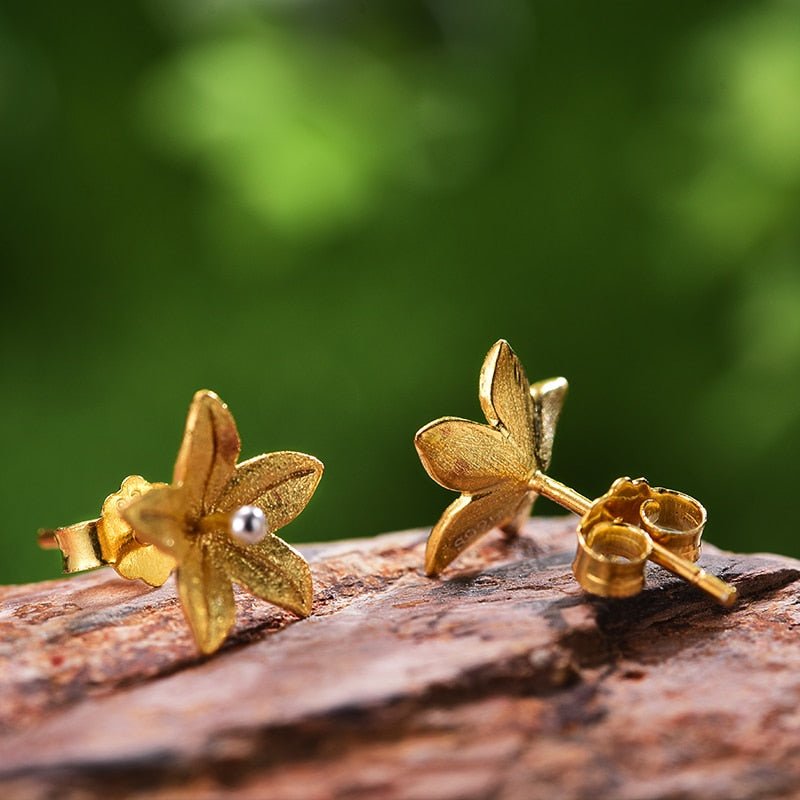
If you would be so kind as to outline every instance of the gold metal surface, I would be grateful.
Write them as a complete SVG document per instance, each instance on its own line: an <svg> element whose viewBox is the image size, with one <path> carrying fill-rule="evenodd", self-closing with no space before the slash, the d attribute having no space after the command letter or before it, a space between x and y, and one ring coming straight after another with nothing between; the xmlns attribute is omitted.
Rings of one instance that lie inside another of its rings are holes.
<svg viewBox="0 0 800 800"><path fill-rule="evenodd" d="M181 604L200 651L210 654L220 647L235 622L235 607L232 583L238 583L254 595L300 616L310 615L313 591L310 569L301 555L274 533L299 515L312 496L323 473L323 464L311 455L285 451L262 455L237 464L241 444L235 422L226 405L212 391L198 391L192 401L171 484L149 484L137 476L126 479L120 491L105 501L101 519L39 534L42 547L61 546L68 572L110 564L126 577L137 577L158 586L177 565L176 579ZM268 534L260 542L245 545L231 537L230 520L242 506L258 506L266 518Z"/></svg>
<svg viewBox="0 0 800 800"><path fill-rule="evenodd" d="M427 544L425 568L428 575L437 575L470 544L492 528L504 526L513 531L529 514L540 488L531 484L532 475L549 467L556 426L567 387L566 379L556 378L530 385L521 364L506 341L501 340L491 348L482 367L479 386L480 403L489 424L482 424L454 417L445 417L428 424L416 433L415 444L422 464L433 479L446 488L461 492L461 496L447 508L432 532Z"/></svg>
<svg viewBox="0 0 800 800"><path fill-rule="evenodd" d="M103 554L97 532L97 525L100 520L91 520L53 530L39 530L38 535L39 546L45 549L61 549L63 559L63 571L67 573L88 570L108 564L113 564L112 554Z"/></svg>
<svg viewBox="0 0 800 800"><path fill-rule="evenodd" d="M541 494L582 517L578 533L578 548L572 571L585 590L599 595L617 597L635 595L644 585L646 560L653 561L703 590L727 607L736 601L736 589L691 563L699 557L701 536L706 519L705 508L691 497L671 490L650 487L646 480L620 478L603 497L594 502L545 474L551 458L556 426L567 390L566 379L556 378L529 385L522 365L507 342L501 339L489 351L482 367L479 386L480 402L488 425L449 416L433 421L416 432L415 445L422 463L429 475L443 487L460 492L461 496L447 508L432 531L427 544L425 567L427 575L438 574L474 541L495 526L514 531L527 517L535 497Z"/></svg>
<svg viewBox="0 0 800 800"><path fill-rule="evenodd" d="M175 567L174 560L153 546L137 540L131 526L121 516L122 507L155 487L161 487L167 484L151 484L140 476L130 476L123 481L119 491L108 496L102 506L100 518L53 530L41 530L38 535L40 546L47 549L60 548L63 556L63 570L68 573L87 570L107 565L112 566L121 576L131 579L140 579L152 586L161 586Z"/></svg>
<svg viewBox="0 0 800 800"><path fill-rule="evenodd" d="M573 573L583 588L593 594L608 597L628 597L636 594L644 588L646 560L652 556L652 541L640 528L618 521L602 521L586 532L578 528L578 546L573 564Z"/></svg>
<svg viewBox="0 0 800 800"><path fill-rule="evenodd" d="M592 502L585 498L585 509L578 530L578 550L573 566L574 575L586 590L601 596L621 597L636 593L628 579L632 565L636 560L644 583L644 563L632 558L624 552L615 552L615 540L608 533L608 525L622 525L631 530L637 530L650 541L646 558L705 591L724 606L730 606L736 601L736 589L694 564L700 553L702 532L706 519L706 509L695 499L675 491L650 487L645 479L620 478L615 481L608 493ZM598 581L598 574L604 577Z"/></svg>

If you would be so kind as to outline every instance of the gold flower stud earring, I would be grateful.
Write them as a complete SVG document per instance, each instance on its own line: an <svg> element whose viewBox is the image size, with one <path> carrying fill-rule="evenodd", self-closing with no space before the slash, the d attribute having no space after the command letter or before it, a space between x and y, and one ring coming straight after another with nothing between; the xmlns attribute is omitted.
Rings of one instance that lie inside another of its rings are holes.
<svg viewBox="0 0 800 800"><path fill-rule="evenodd" d="M125 578L139 578L154 586L162 585L174 567L181 604L199 649L208 655L219 648L235 622L234 582L260 598L302 617L310 615L313 589L310 568L302 556L274 533L301 513L315 491L323 472L323 464L311 455L286 451L261 455L238 464L240 441L235 422L226 405L212 391L197 391L192 402L171 485L149 483L137 475L124 480L121 490L105 500L100 519L38 534L41 546L61 548L66 572L111 565Z"/></svg>
<svg viewBox="0 0 800 800"><path fill-rule="evenodd" d="M433 421L416 432L415 443L421 462L431 478L444 487L462 493L446 510L432 531L427 543L425 568L428 575L437 575L476 539L497 526L513 534L526 519L539 493L581 516L573 572L585 591L608 598L634 595L644 587L646 561L650 560L693 584L727 607L735 602L737 589L696 566L706 514L702 505L689 496L669 490L650 487L646 480L617 479L607 494L593 502L545 474L550 464L555 430L568 386L565 378L554 378L530 385L520 361L506 341L500 340L488 352L481 371L479 397L488 425L449 416Z"/></svg>

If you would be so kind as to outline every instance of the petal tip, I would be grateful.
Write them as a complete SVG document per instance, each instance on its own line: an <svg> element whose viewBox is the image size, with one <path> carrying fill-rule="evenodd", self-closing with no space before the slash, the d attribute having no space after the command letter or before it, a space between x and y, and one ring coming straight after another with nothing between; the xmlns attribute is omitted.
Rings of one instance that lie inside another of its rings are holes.
<svg viewBox="0 0 800 800"><path fill-rule="evenodd" d="M489 350L486 357L486 361L492 360L495 361L499 360L501 356L508 357L516 357L515 352L508 340L501 338L496 341Z"/></svg>
<svg viewBox="0 0 800 800"><path fill-rule="evenodd" d="M439 577L440 569L436 562L435 557L426 555L424 570L426 577L433 578Z"/></svg>
<svg viewBox="0 0 800 800"><path fill-rule="evenodd" d="M324 474L325 468L324 463L318 458L312 455L308 455L309 460L311 464L319 475L321 476Z"/></svg>
<svg viewBox="0 0 800 800"><path fill-rule="evenodd" d="M298 616L305 619L311 615L313 608L313 589L303 599L302 603L298 610Z"/></svg>
<svg viewBox="0 0 800 800"><path fill-rule="evenodd" d="M209 656L217 652L227 637L227 631L224 636L206 640L196 640L197 647L204 656Z"/></svg>
<svg viewBox="0 0 800 800"><path fill-rule="evenodd" d="M417 430L414 436L414 446L421 455L421 449L424 445L424 439L428 432L437 425L441 421L437 419L426 424Z"/></svg>
<svg viewBox="0 0 800 800"><path fill-rule="evenodd" d="M298 454L306 458L309 467L313 472L313 485L311 488L311 494L309 497L310 500L317 488L324 474L325 468L323 462L319 459L312 455L306 454Z"/></svg>
<svg viewBox="0 0 800 800"><path fill-rule="evenodd" d="M439 537L434 537L433 533L429 539L426 549L424 570L426 577L435 578L439 577L441 573L455 558L457 554L455 553L449 558L444 556Z"/></svg>
<svg viewBox="0 0 800 800"><path fill-rule="evenodd" d="M545 396L555 394L562 396L566 394L569 385L566 378L559 376L538 381L531 384L531 392L532 396Z"/></svg>
<svg viewBox="0 0 800 800"><path fill-rule="evenodd" d="M208 399L208 400L219 401L221 402L221 398L219 396L215 391L208 389L199 389L194 393L193 398L194 401L200 401Z"/></svg>
<svg viewBox="0 0 800 800"><path fill-rule="evenodd" d="M208 389L200 389L195 392L192 399L191 407L212 405L227 410L228 406L215 391Z"/></svg>

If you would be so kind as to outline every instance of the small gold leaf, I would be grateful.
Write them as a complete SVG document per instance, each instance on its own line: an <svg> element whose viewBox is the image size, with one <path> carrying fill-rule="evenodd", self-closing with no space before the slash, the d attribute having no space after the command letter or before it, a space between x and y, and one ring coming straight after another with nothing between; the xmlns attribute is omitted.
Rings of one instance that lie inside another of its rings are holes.
<svg viewBox="0 0 800 800"><path fill-rule="evenodd" d="M186 503L184 490L171 487L153 489L139 499L122 508L122 517L132 526L136 539L147 544L151 544L180 561L188 545L185 529L186 523Z"/></svg>
<svg viewBox="0 0 800 800"><path fill-rule="evenodd" d="M242 547L231 542L224 548L224 566L229 579L240 584L257 597L279 606L301 617L308 616L311 612L313 589L310 569L304 558L293 548L278 537L271 534L257 544Z"/></svg>
<svg viewBox="0 0 800 800"><path fill-rule="evenodd" d="M130 579L140 579L151 586L156 587L163 585L177 564L172 557L152 545L144 545L132 539L120 549L115 566L116 571L123 577Z"/></svg>
<svg viewBox="0 0 800 800"><path fill-rule="evenodd" d="M235 601L231 584L218 557L217 549L206 536L193 542L184 555L177 570L177 587L184 612L198 646L205 655L217 650L228 634L235 621Z"/></svg>
<svg viewBox="0 0 800 800"><path fill-rule="evenodd" d="M240 463L217 500L216 506L219 511L231 511L243 505L256 505L265 513L268 529L272 534L292 521L305 507L314 493L323 473L323 464L313 456L291 451L279 451L254 458Z"/></svg>
<svg viewBox="0 0 800 800"><path fill-rule="evenodd" d="M501 526L513 519L526 493L526 487L507 482L499 484L487 492L470 496L462 495L447 508L433 530L427 542L425 570L428 575L437 575L474 541L493 528Z"/></svg>
<svg viewBox="0 0 800 800"><path fill-rule="evenodd" d="M554 438L557 424L568 388L567 380L561 376L537 382L531 385L530 392L533 401L534 417L534 451L537 470L545 473L550 466Z"/></svg>
<svg viewBox="0 0 800 800"><path fill-rule="evenodd" d="M418 431L415 437L415 444L422 464L433 480L448 489L469 493L483 490L496 484L505 477L527 483L528 477L524 454L499 430L490 426L454 417L445 417L428 424Z"/></svg>
<svg viewBox="0 0 800 800"><path fill-rule="evenodd" d="M499 340L490 350L485 359L480 375L479 394L481 405L488 422L505 430L525 456L528 464L533 463L533 400L530 393L530 387L523 366L506 340Z"/></svg>
<svg viewBox="0 0 800 800"><path fill-rule="evenodd" d="M240 450L240 442L235 422L227 407L214 392L203 390L196 393L190 406L183 439L174 469L173 484L186 490L187 507L191 516L198 516L212 508L220 493L233 474Z"/></svg>

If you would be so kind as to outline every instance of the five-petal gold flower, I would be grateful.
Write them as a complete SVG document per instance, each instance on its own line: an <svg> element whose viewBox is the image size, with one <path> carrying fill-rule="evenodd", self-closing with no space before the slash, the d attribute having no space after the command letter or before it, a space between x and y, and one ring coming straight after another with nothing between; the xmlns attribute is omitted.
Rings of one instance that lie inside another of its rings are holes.
<svg viewBox="0 0 800 800"><path fill-rule="evenodd" d="M184 437L175 465L172 485L153 488L121 509L138 542L153 545L175 561L178 592L187 619L199 648L205 653L214 652L223 642L235 622L234 582L257 596L302 617L310 615L312 602L312 580L309 566L299 553L274 534L303 510L314 492L323 472L323 464L312 456L295 452L279 452L258 456L237 465L240 442L235 422L226 405L211 391L201 391L196 394L189 410ZM232 518L243 506L255 506L264 513L268 532L261 541L249 545L236 540L231 533Z"/></svg>
<svg viewBox="0 0 800 800"><path fill-rule="evenodd" d="M446 488L461 492L461 496L446 509L428 539L425 568L427 575L437 575L468 546L495 526L514 532L529 515L537 493L531 489L531 480L536 471L543 472L549 467L556 426L567 389L565 378L554 378L530 385L521 363L507 342L501 339L491 348L484 361L480 377L479 392L480 404L489 424L482 424L459 418L445 417L430 423L416 433L415 444L424 468L435 481Z"/></svg>

